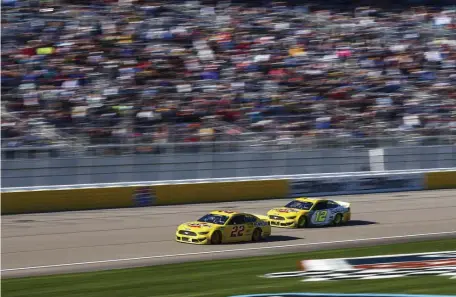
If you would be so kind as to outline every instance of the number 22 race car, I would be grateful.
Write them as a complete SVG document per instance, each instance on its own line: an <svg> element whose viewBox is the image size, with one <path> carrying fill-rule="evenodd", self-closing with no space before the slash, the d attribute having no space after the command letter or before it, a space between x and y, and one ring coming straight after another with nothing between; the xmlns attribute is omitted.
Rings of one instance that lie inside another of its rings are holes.
<svg viewBox="0 0 456 297"><path fill-rule="evenodd" d="M338 226L348 222L351 218L350 203L323 199L298 198L293 200L283 207L271 209L267 214L269 219L270 225L274 227L291 228L302 228L314 226Z"/></svg>
<svg viewBox="0 0 456 297"><path fill-rule="evenodd" d="M271 235L271 227L266 216L260 216L251 214L226 211L214 211L205 215L195 222L190 222L179 225L176 232L176 241L185 243L200 244L213 244L230 243L248 241L259 241L266 238Z"/></svg>

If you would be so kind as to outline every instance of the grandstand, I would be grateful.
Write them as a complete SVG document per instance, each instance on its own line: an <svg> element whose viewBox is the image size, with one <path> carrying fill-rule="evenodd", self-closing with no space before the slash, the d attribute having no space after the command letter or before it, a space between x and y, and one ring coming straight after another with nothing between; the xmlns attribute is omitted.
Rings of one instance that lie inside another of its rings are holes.
<svg viewBox="0 0 456 297"><path fill-rule="evenodd" d="M264 6L238 4L225 1L213 5L195 1L179 2L159 1L79 2L77 6L55 1L35 6L33 1L16 1L2 10L2 144L5 152L20 148L37 147L63 147L83 154L89 146L146 144L153 147L176 143L228 142L301 147L320 145L337 146L346 145L375 147L387 140L394 143L454 144L456 123L456 10L451 7L410 7L398 9L355 6L354 10L343 6L286 4L281 2L268 2ZM130 153L138 150L119 150Z"/></svg>

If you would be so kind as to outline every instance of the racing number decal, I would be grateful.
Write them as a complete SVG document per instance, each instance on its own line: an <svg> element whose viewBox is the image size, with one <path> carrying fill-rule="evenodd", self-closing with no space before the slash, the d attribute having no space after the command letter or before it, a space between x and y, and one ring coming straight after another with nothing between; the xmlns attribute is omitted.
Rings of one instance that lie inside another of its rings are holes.
<svg viewBox="0 0 456 297"><path fill-rule="evenodd" d="M243 236L244 226L242 225L238 226L234 226L231 233L231 237L238 237Z"/></svg>
<svg viewBox="0 0 456 297"><path fill-rule="evenodd" d="M316 212L315 217L316 222L320 223L325 221L327 217L328 212L325 210L321 211Z"/></svg>

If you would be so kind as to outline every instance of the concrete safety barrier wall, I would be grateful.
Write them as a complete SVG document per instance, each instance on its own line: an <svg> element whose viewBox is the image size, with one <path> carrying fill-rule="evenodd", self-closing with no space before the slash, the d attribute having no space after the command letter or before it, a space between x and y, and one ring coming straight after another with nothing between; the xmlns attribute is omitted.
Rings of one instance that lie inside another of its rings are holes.
<svg viewBox="0 0 456 297"><path fill-rule="evenodd" d="M313 197L333 195L361 194L406 191L415 191L425 189L425 173L411 173L397 174L383 173L383 174L359 176L336 176L330 179L317 177L315 178L294 178L289 180L289 197L299 197L304 196Z"/></svg>
<svg viewBox="0 0 456 297"><path fill-rule="evenodd" d="M216 179L134 183L81 185L15 188L2 188L2 214L10 214L63 211L168 205L267 199L280 198L289 198L302 196L315 197L321 196L405 191L416 191L428 189L441 189L456 188L456 168L449 169L404 171L393 171L316 175L274 176Z"/></svg>
<svg viewBox="0 0 456 297"><path fill-rule="evenodd" d="M444 189L456 189L456 170L448 169L440 169L442 170L415 172L402 172L388 171L376 174L359 176L360 175L342 175L329 178L316 176L311 178L296 177L289 180L289 197L298 197L303 196L314 197L332 195L361 194L391 192L429 190Z"/></svg>
<svg viewBox="0 0 456 297"><path fill-rule="evenodd" d="M248 200L254 200L270 198L283 198L287 196L288 190L288 180L264 180L262 181L248 181L230 182L208 183L196 183L172 185L164 185L156 187L157 205L184 204L189 203L222 202Z"/></svg>
<svg viewBox="0 0 456 297"><path fill-rule="evenodd" d="M212 182L189 183L169 185L146 185L114 187L108 185L88 188L58 189L34 190L21 190L2 193L1 205L3 214L12 214L42 212L67 211L147 206L160 205L189 204L211 202L253 200L271 198L283 198L287 196L288 190L288 181L283 180L266 180Z"/></svg>
<svg viewBox="0 0 456 297"><path fill-rule="evenodd" d="M117 208L128 207L132 205L130 197L132 196L133 188L123 187L113 187L111 188L97 188L75 189L50 190L21 191L2 193L1 201L2 214L13 214L39 212L68 211L91 209Z"/></svg>
<svg viewBox="0 0 456 297"><path fill-rule="evenodd" d="M456 170L454 171L432 172L428 173L425 175L425 179L426 189L432 190L435 189L452 189L456 188Z"/></svg>

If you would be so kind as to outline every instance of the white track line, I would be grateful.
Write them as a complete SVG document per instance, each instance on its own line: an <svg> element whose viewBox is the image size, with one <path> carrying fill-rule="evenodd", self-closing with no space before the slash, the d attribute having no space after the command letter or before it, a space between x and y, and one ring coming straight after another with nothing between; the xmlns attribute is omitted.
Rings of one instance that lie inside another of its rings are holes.
<svg viewBox="0 0 456 297"><path fill-rule="evenodd" d="M147 256L131 258L116 259L92 261L71 263L58 264L26 267L2 269L1 272L13 271L28 270L43 269L63 267L74 266L78 266L98 264L109 263L124 262L153 259L176 257L180 257L200 255L210 254L229 253L245 251L286 248L289 247L310 246L326 244L335 244L355 242L371 241L392 239L403 238L407 238L429 236L435 235L456 234L456 230L454 231L433 233L415 234L396 236L358 239L324 242L319 242L296 244L273 246L267 246L237 249L221 250L198 252L175 254L151 256Z"/></svg>

